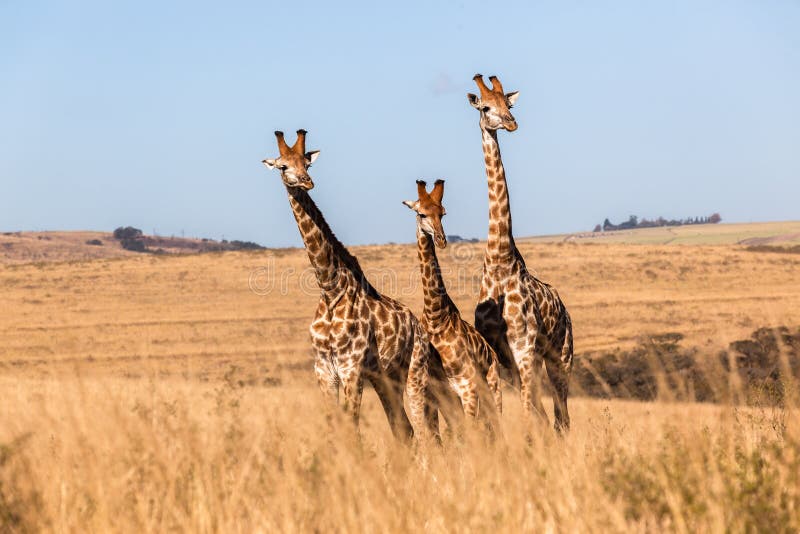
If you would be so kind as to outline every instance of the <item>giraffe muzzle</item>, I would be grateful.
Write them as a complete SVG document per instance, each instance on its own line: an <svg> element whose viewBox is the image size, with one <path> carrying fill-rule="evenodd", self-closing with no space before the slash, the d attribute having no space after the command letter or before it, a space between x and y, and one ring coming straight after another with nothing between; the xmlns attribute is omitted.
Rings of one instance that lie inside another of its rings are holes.
<svg viewBox="0 0 800 534"><path fill-rule="evenodd" d="M314 185L313 181L309 175L305 177L297 178L293 186L307 191L313 189Z"/></svg>

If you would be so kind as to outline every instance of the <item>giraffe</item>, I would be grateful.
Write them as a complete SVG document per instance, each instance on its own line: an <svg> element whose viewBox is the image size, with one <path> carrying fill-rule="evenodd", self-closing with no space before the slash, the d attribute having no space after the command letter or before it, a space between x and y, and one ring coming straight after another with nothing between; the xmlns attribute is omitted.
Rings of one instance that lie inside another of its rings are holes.
<svg viewBox="0 0 800 534"><path fill-rule="evenodd" d="M437 180L430 194L426 189L426 182L417 180L418 199L402 202L416 213L418 250L424 293L424 308L421 321L433 346L440 356L446 381L460 400L464 414L474 421L481 415L490 429L498 414L502 412L502 398L496 353L474 327L462 319L460 312L449 296L441 274L436 248L445 248L447 243L442 224L442 218L445 214L442 199L444 191L444 180Z"/></svg>
<svg viewBox="0 0 800 534"><path fill-rule="evenodd" d="M339 404L340 385L344 394L344 410L358 428L364 381L370 382L379 398L395 438L406 441L414 437L414 425L423 432L427 428L438 438L428 401L428 366L431 350L426 332L408 307L379 293L367 280L356 259L335 236L308 192L315 186L307 170L318 157L319 151L305 152L306 130L298 130L296 143L289 148L281 131L275 131L280 154L278 158L262 160L265 166L279 171L320 289L320 300L310 328L316 378L324 395L331 404ZM408 401L412 424L404 409L403 394L404 384Z"/></svg>
<svg viewBox="0 0 800 534"><path fill-rule="evenodd" d="M522 403L526 414L547 421L540 397L541 372L543 362L552 387L555 419L554 426L557 432L568 430L570 425L567 401L573 357L573 336L570 316L556 289L538 279L529 272L513 239L508 189L496 133L501 128L513 133L518 126L509 110L518 99L518 92L504 93L501 81L494 76L490 77L491 89L484 83L482 75L478 74L474 78L481 95L467 94L470 104L480 112L480 125L489 196L489 229L479 299L475 312L475 326L496 349L502 365L510 370L514 382L520 386Z"/></svg>

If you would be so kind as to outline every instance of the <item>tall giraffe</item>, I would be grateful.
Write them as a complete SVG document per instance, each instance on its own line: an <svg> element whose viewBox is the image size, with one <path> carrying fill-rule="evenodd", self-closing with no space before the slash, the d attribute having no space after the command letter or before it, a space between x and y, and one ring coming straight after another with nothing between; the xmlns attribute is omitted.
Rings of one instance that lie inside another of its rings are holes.
<svg viewBox="0 0 800 534"><path fill-rule="evenodd" d="M517 130L517 123L509 111L518 98L518 92L504 93L501 82L494 76L490 77L491 89L485 83L479 73L474 78L481 95L467 94L470 104L480 112L480 125L489 196L489 228L479 300L475 313L475 325L497 351L503 365L511 370L514 381L520 384L522 402L527 413L546 419L540 396L541 369L543 362L553 390L555 429L559 431L569 429L570 422L567 401L573 357L573 340L571 319L555 288L539 280L528 271L524 259L515 245L512 230L508 189L497 138L497 130L504 129L510 132Z"/></svg>
<svg viewBox="0 0 800 534"><path fill-rule="evenodd" d="M381 402L394 435L399 439L410 439L415 433L403 406L403 390L405 386L411 417L418 430L431 429L437 438L427 401L428 364L431 352L427 334L409 308L379 293L367 280L356 259L335 236L308 192L315 186L307 170L318 156L319 151L305 152L305 130L298 130L294 147L287 146L282 132L275 132L280 154L278 158L262 160L269 169L279 169L295 217L320 289L320 300L310 328L315 372L320 388L331 403L338 404L340 384L344 393L344 408L357 427L365 379L372 384Z"/></svg>
<svg viewBox="0 0 800 534"><path fill-rule="evenodd" d="M425 181L417 181L418 199L402 202L417 214L417 240L424 295L424 308L421 321L429 335L429 339L441 358L446 381L459 398L464 412L472 421L480 415L490 425L502 410L502 398L496 353L474 327L462 319L460 312L449 296L441 272L435 247L445 248L447 243L442 224L442 218L445 214L442 199L444 191L444 180L437 180L431 192L427 193Z"/></svg>

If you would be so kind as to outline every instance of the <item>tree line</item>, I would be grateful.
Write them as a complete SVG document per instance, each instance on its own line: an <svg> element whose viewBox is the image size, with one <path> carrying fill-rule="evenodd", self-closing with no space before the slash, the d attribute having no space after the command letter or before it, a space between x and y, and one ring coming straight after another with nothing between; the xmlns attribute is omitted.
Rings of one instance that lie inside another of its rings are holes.
<svg viewBox="0 0 800 534"><path fill-rule="evenodd" d="M264 250L265 247L253 242L236 240L229 241L225 239L218 241L206 238L198 239L188 239L172 237L149 236L143 234L142 230L131 226L116 228L113 233L113 237L120 242L121 247L126 250L136 252L162 254L166 253L164 249L183 250L187 252L213 252L247 250Z"/></svg>
<svg viewBox="0 0 800 534"><path fill-rule="evenodd" d="M607 217L602 225L595 225L594 232L623 230L627 229L690 225L705 224L715 224L719 223L723 220L718 212L706 217L691 217L684 219L667 219L660 217L654 220L650 220L646 218L640 219L635 215L630 215L629 220L618 224L613 224Z"/></svg>

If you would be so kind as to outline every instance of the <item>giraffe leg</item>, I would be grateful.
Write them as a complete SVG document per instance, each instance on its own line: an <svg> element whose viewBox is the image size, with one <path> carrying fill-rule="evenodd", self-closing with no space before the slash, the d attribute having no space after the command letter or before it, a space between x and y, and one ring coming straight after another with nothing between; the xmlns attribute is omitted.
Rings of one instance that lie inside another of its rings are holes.
<svg viewBox="0 0 800 534"><path fill-rule="evenodd" d="M439 428L439 410L443 408L443 400L441 396L440 380L444 375L438 355L425 334L417 332L414 349L408 371L408 379L406 383L406 394L410 411L416 428L425 430L420 435L432 439L439 444L443 443Z"/></svg>
<svg viewBox="0 0 800 534"><path fill-rule="evenodd" d="M363 390L364 381L360 363L340 369L339 373L344 395L344 407L345 413L349 415L356 428L358 427ZM361 361L361 358L356 357L349 360L352 361Z"/></svg>
<svg viewBox="0 0 800 534"><path fill-rule="evenodd" d="M461 400L454 390L444 381L437 381L435 388L436 403L447 425L448 434L455 437L460 438L464 422L464 412L461 406Z"/></svg>
<svg viewBox="0 0 800 534"><path fill-rule="evenodd" d="M333 439L335 424L335 417L338 413L339 393L339 378L332 358L329 354L318 350L315 360L314 367L316 378L321 391L324 403L323 413L326 420L328 430L327 434L328 444L331 450L335 450L336 444Z"/></svg>
<svg viewBox="0 0 800 534"><path fill-rule="evenodd" d="M432 408L430 417L434 419L438 428L438 418L437 409L446 423L448 434L455 435L459 435L463 425L464 413L461 407L461 401L459 397L451 387L445 377L445 373L437 353L436 358L431 360L430 370L429 393L430 401Z"/></svg>
<svg viewBox="0 0 800 534"><path fill-rule="evenodd" d="M328 404L334 406L338 405L339 389L339 378L335 368L329 355L318 353L315 359L314 368L318 384L322 393Z"/></svg>
<svg viewBox="0 0 800 534"><path fill-rule="evenodd" d="M554 415L555 420L554 425L555 430L560 433L569 430L570 426L570 419L568 411L567 402L569 387L569 375L563 363L559 360L553 360L547 359L545 362L547 372L553 391Z"/></svg>
<svg viewBox="0 0 800 534"><path fill-rule="evenodd" d="M541 400L542 357L535 354L523 359L519 366L521 385L521 397L524 413L531 423L548 425L548 418L544 410Z"/></svg>
<svg viewBox="0 0 800 534"><path fill-rule="evenodd" d="M421 437L426 433L437 442L441 441L439 430L437 404L430 379L431 353L431 348L426 336L419 330L415 337L414 348L411 356L406 384L406 394L408 401L410 414L415 428Z"/></svg>
<svg viewBox="0 0 800 534"><path fill-rule="evenodd" d="M499 364L496 360L493 361L488 370L486 377L487 382L492 395L496 410L498 414L502 414L502 393L499 372Z"/></svg>
<svg viewBox="0 0 800 534"><path fill-rule="evenodd" d="M395 438L401 441L410 441L414 435L414 431L403 406L403 395L402 380L395 374L387 376L375 376L370 380L380 400L388 420L390 427Z"/></svg>
<svg viewBox="0 0 800 534"><path fill-rule="evenodd" d="M339 398L339 378L337 368L337 361L332 352L329 339L330 327L330 322L326 315L327 308L321 299L315 317L310 326L310 335L312 347L315 356L314 363L315 376L325 399L329 406L337 406Z"/></svg>
<svg viewBox="0 0 800 534"><path fill-rule="evenodd" d="M478 418L483 424L486 434L490 441L494 441L497 436L500 422L498 409L502 408L502 401L500 400L500 407L498 407L498 398L496 394L500 394L499 390L495 391L489 381L493 381L491 369L485 377L480 377L477 385L477 389L479 408ZM499 385L499 376L495 376L495 385ZM494 373L497 373L495 368Z"/></svg>
<svg viewBox="0 0 800 534"><path fill-rule="evenodd" d="M458 384L457 393L461 403L464 414L469 420L474 421L478 418L480 405L479 401L480 397L476 388L475 385L464 380L467 383Z"/></svg>
<svg viewBox="0 0 800 534"><path fill-rule="evenodd" d="M429 384L426 396L426 401L424 409L424 414L425 426L435 442L440 446L442 442L440 431L439 420L440 401L439 396L435 393L434 388L431 384Z"/></svg>
<svg viewBox="0 0 800 534"><path fill-rule="evenodd" d="M506 378L514 388L521 388L521 379L518 366L512 350L509 344L507 337L504 335L499 337L493 342L489 343L495 348L500 365L497 371L503 372Z"/></svg>
<svg viewBox="0 0 800 534"><path fill-rule="evenodd" d="M553 391L553 395L555 422L554 427L557 432L569 431L570 425L570 420L567 403L569 388L569 380L571 372L573 355L573 340L571 322L567 316L563 343L560 351L551 351L545 362L547 372Z"/></svg>

